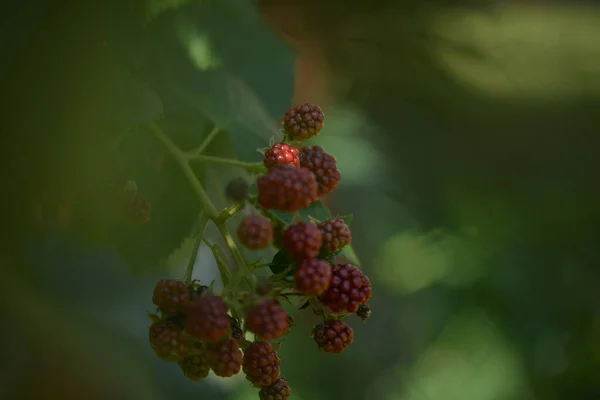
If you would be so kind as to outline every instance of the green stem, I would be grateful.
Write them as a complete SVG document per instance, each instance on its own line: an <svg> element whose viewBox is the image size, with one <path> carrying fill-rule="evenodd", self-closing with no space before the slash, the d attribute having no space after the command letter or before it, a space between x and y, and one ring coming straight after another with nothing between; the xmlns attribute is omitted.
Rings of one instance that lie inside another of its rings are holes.
<svg viewBox="0 0 600 400"><path fill-rule="evenodd" d="M155 135L165 146L180 166L184 174L187 178L198 197L203 208L209 219L215 220L218 216L218 212L195 175L189 164L186 156L172 141L162 130L157 124L154 123L149 126Z"/></svg>
<svg viewBox="0 0 600 400"><path fill-rule="evenodd" d="M215 125L215 126L209 133L200 145L190 153L194 155L199 155L203 153L210 144L217 134L221 131L219 127Z"/></svg>
<svg viewBox="0 0 600 400"><path fill-rule="evenodd" d="M194 245L183 279L185 283L189 285L192 275L195 263L200 246L203 239L209 217L204 212L200 218L199 225L195 240Z"/></svg>
<svg viewBox="0 0 600 400"><path fill-rule="evenodd" d="M232 166L242 168L252 173L260 173L266 170L262 163L255 163L245 162L233 159L229 159L213 156L202 155L196 154L191 154L187 156L189 161L207 162L212 163Z"/></svg>

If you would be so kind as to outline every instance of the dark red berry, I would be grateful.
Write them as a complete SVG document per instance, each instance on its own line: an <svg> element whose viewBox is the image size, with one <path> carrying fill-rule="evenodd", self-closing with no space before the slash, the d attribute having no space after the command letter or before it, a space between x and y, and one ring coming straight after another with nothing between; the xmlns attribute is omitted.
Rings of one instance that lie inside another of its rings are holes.
<svg viewBox="0 0 600 400"><path fill-rule="evenodd" d="M230 377L239 373L243 360L243 356L239 345L236 340L230 339L226 339L226 340L207 346L208 362L215 375L221 377Z"/></svg>
<svg viewBox="0 0 600 400"><path fill-rule="evenodd" d="M171 361L171 362L180 360L187 356L190 350L191 342L184 337L181 327L169 321L159 321L152 324L149 329L149 339L151 346L155 351L158 357L166 361Z"/></svg>
<svg viewBox="0 0 600 400"><path fill-rule="evenodd" d="M271 344L267 342L254 342L244 351L243 369L247 379L256 387L266 387L270 386L279 378L280 370L280 360L275 350Z"/></svg>
<svg viewBox="0 0 600 400"><path fill-rule="evenodd" d="M287 400L291 395L292 391L288 384L286 379L280 377L275 383L268 387L264 388L259 391L259 396L260 400Z"/></svg>
<svg viewBox="0 0 600 400"><path fill-rule="evenodd" d="M305 208L318 199L318 187L315 175L306 168L295 167L290 165L278 165L271 168L269 172L259 178L257 182L259 195L258 201L261 206L266 209L273 209L286 212L294 212L301 208Z"/></svg>
<svg viewBox="0 0 600 400"><path fill-rule="evenodd" d="M296 270L295 276L296 280L296 287L299 291L308 296L320 296L328 289L332 275L332 269L329 263L323 260L317 259L307 259L300 262Z"/></svg>
<svg viewBox="0 0 600 400"><path fill-rule="evenodd" d="M334 321L328 321L315 327L313 331L313 337L321 349L326 352L338 354L344 351L353 341L354 337L352 328L344 322L336 320Z"/></svg>
<svg viewBox="0 0 600 400"><path fill-rule="evenodd" d="M266 151L264 155L264 159L263 164L269 169L275 165L283 164L287 164L295 166L300 166L299 154L299 150L285 143L275 143L271 148Z"/></svg>
<svg viewBox="0 0 600 400"><path fill-rule="evenodd" d="M265 300L253 308L246 316L246 329L265 340L270 340L278 338L286 334L290 326L287 318L287 314L276 300Z"/></svg>
<svg viewBox="0 0 600 400"><path fill-rule="evenodd" d="M200 381L204 379L208 376L210 370L210 366L208 360L208 354L203 350L195 354L191 355L180 361L178 363L182 370L182 371L187 378L194 381Z"/></svg>
<svg viewBox="0 0 600 400"><path fill-rule="evenodd" d="M220 296L208 294L204 294L191 301L186 309L187 316L185 326L187 332L198 339L210 342L216 342L226 337L229 333L230 321L227 313L228 307Z"/></svg>
<svg viewBox="0 0 600 400"><path fill-rule="evenodd" d="M349 228L343 219L330 219L320 222L318 226L322 234L322 251L329 253L335 253L351 243L352 236Z"/></svg>
<svg viewBox="0 0 600 400"><path fill-rule="evenodd" d="M357 311L360 305L366 303L371 296L371 285L370 281L355 265L349 264L337 264L332 269L332 277L330 285L328 289L320 298L321 302L330 308L334 313L345 312L353 313Z"/></svg>
<svg viewBox="0 0 600 400"><path fill-rule="evenodd" d="M341 180L341 174L337 168L337 163L335 157L325 152L323 148L319 146L313 146L311 147L305 147L300 150L300 165L310 170L316 177L318 185L318 195L321 196L334 190L338 185Z"/></svg>
<svg viewBox="0 0 600 400"><path fill-rule="evenodd" d="M238 228L237 233L241 243L248 248L253 250L267 248L273 241L274 232L272 223L267 219L258 215L249 215L242 221Z"/></svg>
<svg viewBox="0 0 600 400"><path fill-rule="evenodd" d="M322 243L322 235L317 225L311 222L299 222L288 227L284 233L284 247L291 259L295 261L300 261L306 259L312 259L317 257Z"/></svg>
<svg viewBox="0 0 600 400"><path fill-rule="evenodd" d="M302 140L307 139L318 134L323 127L324 115L322 111L318 106L306 103L295 107L289 108L286 112L283 118L283 128L289 139L294 140Z"/></svg>
<svg viewBox="0 0 600 400"><path fill-rule="evenodd" d="M170 316L174 316L182 312L189 302L190 296L190 290L184 282L180 280L160 280L155 287L153 294L153 303L158 306L164 315Z"/></svg>
<svg viewBox="0 0 600 400"><path fill-rule="evenodd" d="M150 200L147 196L140 192L131 190L125 193L123 208L123 212L128 220L133 223L139 224L147 222L150 218L152 209L152 204Z"/></svg>

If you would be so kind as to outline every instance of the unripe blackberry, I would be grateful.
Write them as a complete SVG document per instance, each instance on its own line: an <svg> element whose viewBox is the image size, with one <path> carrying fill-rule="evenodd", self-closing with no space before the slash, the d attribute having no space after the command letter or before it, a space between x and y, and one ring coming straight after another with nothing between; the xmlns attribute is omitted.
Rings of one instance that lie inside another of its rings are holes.
<svg viewBox="0 0 600 400"><path fill-rule="evenodd" d="M256 387L266 387L270 386L279 378L280 370L280 360L275 350L271 344L267 342L254 342L244 351L243 367L243 371L246 375L246 378Z"/></svg>
<svg viewBox="0 0 600 400"><path fill-rule="evenodd" d="M328 289L332 275L332 269L329 263L323 260L317 259L307 259L300 262L296 270L295 276L296 282L296 288L305 295L310 296L320 296Z"/></svg>
<svg viewBox="0 0 600 400"><path fill-rule="evenodd" d="M366 322L370 317L372 312L370 306L367 304L361 304L358 308L356 315L364 322Z"/></svg>
<svg viewBox="0 0 600 400"><path fill-rule="evenodd" d="M287 317L287 314L276 300L265 300L253 308L247 315L245 320L246 324L246 329L265 340L270 340L278 338L286 334L290 327Z"/></svg>
<svg viewBox="0 0 600 400"><path fill-rule="evenodd" d="M187 332L198 339L210 342L216 342L226 337L229 333L230 321L227 313L228 307L220 296L208 294L204 294L190 302L186 309L187 316L185 326Z"/></svg>
<svg viewBox="0 0 600 400"><path fill-rule="evenodd" d="M285 143L275 143L272 147L265 152L263 164L269 169L275 165L286 164L296 166L300 166L299 154L299 150Z"/></svg>
<svg viewBox="0 0 600 400"><path fill-rule="evenodd" d="M322 350L328 353L338 354L344 351L353 341L354 337L352 328L344 322L337 320L333 321L328 321L316 326L313 331L313 337L314 339Z"/></svg>
<svg viewBox="0 0 600 400"><path fill-rule="evenodd" d="M131 222L137 224L145 223L150 219L152 208L152 204L149 198L142 193L136 190L126 191L123 206L123 211L127 219Z"/></svg>
<svg viewBox="0 0 600 400"><path fill-rule="evenodd" d="M298 262L305 259L312 259L317 257L322 243L322 235L317 225L311 222L299 222L288 227L284 233L284 247L291 259Z"/></svg>
<svg viewBox="0 0 600 400"><path fill-rule="evenodd" d="M249 215L243 219L238 228L237 233L241 243L249 249L256 250L268 247L273 241L273 236L274 236L272 223L267 219L258 215Z"/></svg>
<svg viewBox="0 0 600 400"><path fill-rule="evenodd" d="M259 178L257 182L258 190L259 194L258 201L261 206L266 209L273 209L285 212L294 212L301 208L305 208L318 199L318 187L315 175L306 168L295 167L290 165L278 165L271 168L269 172Z"/></svg>
<svg viewBox="0 0 600 400"><path fill-rule="evenodd" d="M370 281L355 265L349 264L337 264L332 269L332 276L329 288L320 298L320 301L331 309L334 313L345 312L353 313L357 311L360 305L366 303L371 296L371 285Z"/></svg>
<svg viewBox="0 0 600 400"><path fill-rule="evenodd" d="M249 195L249 184L244 178L238 177L228 182L225 191L226 196L234 202L241 203L247 199Z"/></svg>
<svg viewBox="0 0 600 400"><path fill-rule="evenodd" d="M304 140L309 138L318 134L323 127L324 115L322 111L318 106L306 103L295 107L289 108L286 112L283 118L283 129L290 140Z"/></svg>
<svg viewBox="0 0 600 400"><path fill-rule="evenodd" d="M184 282L180 280L169 280L163 279L158 282L153 291L153 302L162 312L165 316L174 316L182 312L189 302L190 296L190 290Z"/></svg>
<svg viewBox="0 0 600 400"><path fill-rule="evenodd" d="M286 379L280 377L274 384L268 387L264 388L259 391L259 396L260 400L287 400L291 395L292 391L288 384Z"/></svg>
<svg viewBox="0 0 600 400"><path fill-rule="evenodd" d="M208 362L215 375L221 377L230 377L239 373L243 360L243 356L239 345L235 339L227 339L226 340L207 346Z"/></svg>
<svg viewBox="0 0 600 400"><path fill-rule="evenodd" d="M204 379L208 376L210 370L210 366L208 360L208 356L205 351L203 351L189 356L184 359L179 361L178 363L182 370L182 371L187 378L194 381L200 381Z"/></svg>
<svg viewBox="0 0 600 400"><path fill-rule="evenodd" d="M337 168L337 163L335 157L325 152L323 148L319 146L313 146L311 147L305 147L300 150L300 165L310 170L316 177L318 185L318 195L321 196L334 190L338 186L341 179L341 174Z"/></svg>
<svg viewBox="0 0 600 400"><path fill-rule="evenodd" d="M150 344L156 353L158 357L166 361L174 362L182 359L187 356L190 350L191 343L183 336L181 327L169 321L159 321L152 324L149 329L149 338Z"/></svg>
<svg viewBox="0 0 600 400"><path fill-rule="evenodd" d="M321 222L318 225L323 237L321 250L326 253L335 253L351 243L352 236L349 228L343 219L330 219Z"/></svg>

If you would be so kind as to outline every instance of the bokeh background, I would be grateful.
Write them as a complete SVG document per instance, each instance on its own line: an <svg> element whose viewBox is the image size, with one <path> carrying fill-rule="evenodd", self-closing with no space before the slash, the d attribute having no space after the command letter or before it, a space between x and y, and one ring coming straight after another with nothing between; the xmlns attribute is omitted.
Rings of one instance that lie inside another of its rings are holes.
<svg viewBox="0 0 600 400"><path fill-rule="evenodd" d="M356 343L337 357L318 352L310 337L311 315L298 313L297 327L281 347L282 369L298 400L600 400L600 299L599 202L600 6L597 1L473 1L229 0L41 1L19 0L2 4L2 195L0 375L0 399L256 399L258 394L241 376L193 383L184 378L176 365L158 361L146 341L152 289L159 278L181 276L193 245L191 237L199 210L192 191L164 150L142 126L160 117L167 133L184 149L197 145L216 125L225 129L209 147L209 154L255 161L278 128L278 120L289 106L306 101L320 105L326 113L326 127L314 141L336 156L344 181L327 201L334 214L353 213L353 245L374 285L371 320L365 325L352 316ZM133 179L152 201L152 219L143 226L132 226L123 221L119 200L126 181ZM226 206L222 187L241 172L230 167L199 165L196 172L218 206ZM202 245L193 277L219 284L217 270L209 250Z"/></svg>

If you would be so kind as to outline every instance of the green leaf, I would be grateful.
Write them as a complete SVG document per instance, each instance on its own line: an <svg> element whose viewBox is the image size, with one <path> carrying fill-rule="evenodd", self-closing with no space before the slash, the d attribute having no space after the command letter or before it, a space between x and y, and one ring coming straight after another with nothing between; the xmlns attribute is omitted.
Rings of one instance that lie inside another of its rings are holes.
<svg viewBox="0 0 600 400"><path fill-rule="evenodd" d="M350 226L354 216L353 214L346 214L344 215L336 217L340 219L341 219L345 222L348 227Z"/></svg>
<svg viewBox="0 0 600 400"><path fill-rule="evenodd" d="M361 265L360 261L353 248L351 245L347 245L349 246L344 247L341 252L340 255L341 255L346 258L352 263L357 266L360 267Z"/></svg>
<svg viewBox="0 0 600 400"><path fill-rule="evenodd" d="M309 207L298 210L302 221L309 222L322 221L331 218L331 212L323 202L319 200L311 204ZM287 225L292 224L297 213L291 213L283 212L275 210L269 210L269 212L275 216Z"/></svg>
<svg viewBox="0 0 600 400"><path fill-rule="evenodd" d="M281 250L275 254L269 266L270 269L273 274L277 274L281 273L292 264L292 262L289 257L285 250Z"/></svg>

